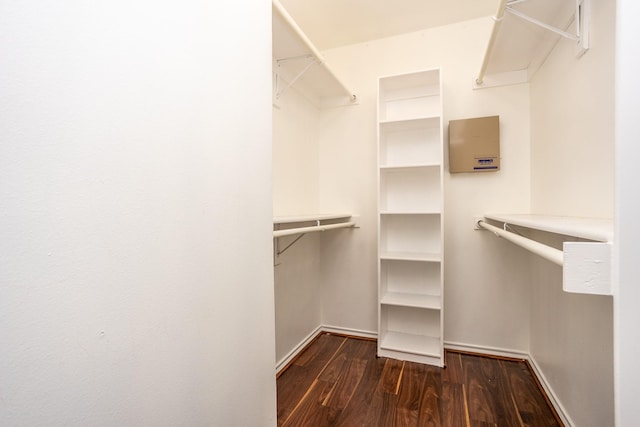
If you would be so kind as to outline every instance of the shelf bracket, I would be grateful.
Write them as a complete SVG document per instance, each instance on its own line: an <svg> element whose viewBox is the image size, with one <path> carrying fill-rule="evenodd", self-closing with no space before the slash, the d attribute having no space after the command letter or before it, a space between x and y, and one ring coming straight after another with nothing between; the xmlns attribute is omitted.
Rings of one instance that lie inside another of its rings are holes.
<svg viewBox="0 0 640 427"><path fill-rule="evenodd" d="M277 67L276 78L276 99L278 99L302 77L313 65L320 64L312 55L304 55L299 57L287 58L276 60ZM280 66L282 63L291 61L294 60L308 60L308 62L300 72L292 79L288 82L281 88L281 83L282 79L280 73Z"/></svg>
<svg viewBox="0 0 640 427"><path fill-rule="evenodd" d="M301 233L291 242L285 247L282 249L279 248L279 239L277 238L275 239L276 243L276 253L279 257L281 255L288 249L301 239L304 235L304 233Z"/></svg>

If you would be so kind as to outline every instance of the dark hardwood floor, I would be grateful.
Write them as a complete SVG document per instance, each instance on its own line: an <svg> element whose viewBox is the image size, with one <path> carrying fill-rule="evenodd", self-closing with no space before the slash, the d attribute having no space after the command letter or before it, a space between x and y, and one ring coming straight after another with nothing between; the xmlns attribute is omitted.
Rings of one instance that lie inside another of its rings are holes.
<svg viewBox="0 0 640 427"><path fill-rule="evenodd" d="M277 378L278 426L433 426L503 427L518 426L558 426L562 425L524 362L473 355L450 351L446 352L446 369L414 363L376 357L376 342L330 334L322 334L295 359Z"/></svg>

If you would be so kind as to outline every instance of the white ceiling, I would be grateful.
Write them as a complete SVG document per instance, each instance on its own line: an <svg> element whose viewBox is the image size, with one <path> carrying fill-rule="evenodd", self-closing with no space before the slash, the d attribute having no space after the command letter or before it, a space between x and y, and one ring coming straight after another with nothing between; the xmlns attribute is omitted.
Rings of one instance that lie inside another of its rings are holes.
<svg viewBox="0 0 640 427"><path fill-rule="evenodd" d="M420 30L491 15L495 13L499 0L280 0L284 7L317 47L322 50Z"/></svg>

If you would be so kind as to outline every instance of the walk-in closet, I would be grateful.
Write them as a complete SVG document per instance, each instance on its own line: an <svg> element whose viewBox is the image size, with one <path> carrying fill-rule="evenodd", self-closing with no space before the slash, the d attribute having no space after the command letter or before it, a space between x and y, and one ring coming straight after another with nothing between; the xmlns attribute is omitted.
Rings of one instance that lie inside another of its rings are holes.
<svg viewBox="0 0 640 427"><path fill-rule="evenodd" d="M273 1L273 146L274 258L277 372L284 370L322 332L377 340L377 356L446 368L446 350L525 359L565 425L614 425L614 323L612 271L614 232L614 89L615 3L602 1L492 1L487 15L385 36L357 40L358 28L340 27L349 16L347 6L331 5L326 15L299 1ZM458 148L460 133L457 126L467 126L467 154ZM495 150L480 146L486 138L495 140ZM468 169L454 162L468 154ZM363 21L384 23L363 15Z"/></svg>
<svg viewBox="0 0 640 427"><path fill-rule="evenodd" d="M640 231L638 115L640 100L640 2L629 0L145 0L104 2L0 0L0 426L199 426L304 427L374 425L639 427L640 353L637 326L640 322Z"/></svg>

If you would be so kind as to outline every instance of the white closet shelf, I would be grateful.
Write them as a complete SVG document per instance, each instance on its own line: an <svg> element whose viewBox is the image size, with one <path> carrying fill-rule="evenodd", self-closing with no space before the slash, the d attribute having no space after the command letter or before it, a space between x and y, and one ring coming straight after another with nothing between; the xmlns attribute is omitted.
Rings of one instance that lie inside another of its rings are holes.
<svg viewBox="0 0 640 427"><path fill-rule="evenodd" d="M441 309L441 296L428 295L412 293L392 292L386 292L381 298L381 304L408 307L431 309Z"/></svg>
<svg viewBox="0 0 640 427"><path fill-rule="evenodd" d="M278 0L272 0L272 49L274 61L276 83L275 95L277 99L293 86L318 107L331 105L355 103L357 98L353 91L347 87L331 68L318 50Z"/></svg>
<svg viewBox="0 0 640 427"><path fill-rule="evenodd" d="M272 219L274 224L282 224L295 223L310 222L330 220L335 220L353 217L351 213L313 213L311 214L300 214L280 216L276 216Z"/></svg>
<svg viewBox="0 0 640 427"><path fill-rule="evenodd" d="M473 79L473 88L478 89L513 84L524 83L530 81L561 37L567 38L576 45L575 52L579 58L589 49L589 12L590 0L580 0L574 1L540 0L521 1L515 0L500 0L493 20L493 25L479 72Z"/></svg>
<svg viewBox="0 0 640 427"><path fill-rule="evenodd" d="M611 242L613 239L613 220L608 219L543 215L486 213L484 217L495 221L553 233L585 239L601 242Z"/></svg>
<svg viewBox="0 0 640 427"><path fill-rule="evenodd" d="M309 215L297 215L274 217L274 225L277 229L273 231L273 237L275 238L293 235L301 235L312 232L326 231L334 229L345 228L352 228L357 226L356 222L352 220L352 214L311 214ZM304 224L307 223L314 223L314 225L306 225L301 227L278 229L281 224Z"/></svg>
<svg viewBox="0 0 640 427"><path fill-rule="evenodd" d="M413 128L430 127L437 127L440 123L440 115L435 116L417 116L408 118L385 120L380 120L379 123L382 129L387 131L402 130Z"/></svg>
<svg viewBox="0 0 640 427"><path fill-rule="evenodd" d="M321 214L302 214L279 216L273 218L274 229L272 234L275 241L275 253L277 256L281 255L307 233L318 232L344 228L359 228L352 214L346 213L323 213ZM298 236L283 248L280 248L280 237L293 236ZM299 226L290 226L295 223ZM281 229L282 224L287 226Z"/></svg>
<svg viewBox="0 0 640 427"><path fill-rule="evenodd" d="M429 253L407 252L382 252L380 255L380 259L385 260L401 260L410 261L433 262L441 262L442 258L441 254L435 253Z"/></svg>
<svg viewBox="0 0 640 427"><path fill-rule="evenodd" d="M613 221L608 219L556 216L521 214L485 214L483 218L475 218L475 228L491 230L496 236L501 237L531 252L559 265L563 268L563 290L567 292L600 295L612 295L611 266L611 250L613 238ZM564 241L562 250L556 249L507 230L505 225L512 225L574 238L577 241ZM485 218L489 220L504 224L502 229L486 222Z"/></svg>
<svg viewBox="0 0 640 427"><path fill-rule="evenodd" d="M422 168L426 169L431 168L438 168L442 165L439 163L432 162L434 163L409 164L405 165L380 165L380 171L401 171L409 169L417 169Z"/></svg>
<svg viewBox="0 0 640 427"><path fill-rule="evenodd" d="M380 210L380 215L440 215L442 211L438 210L413 210L409 211L409 210L404 211L390 210L382 210L381 212Z"/></svg>

